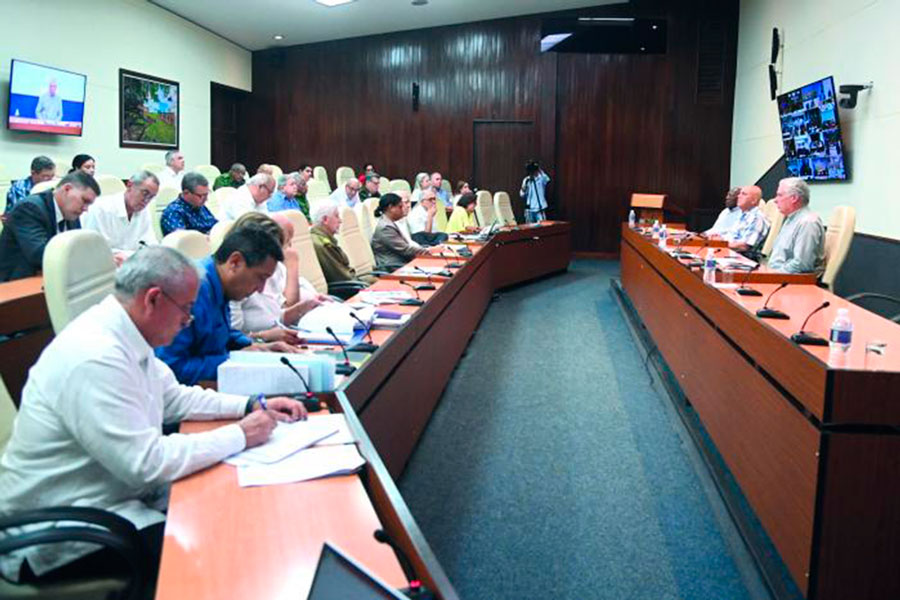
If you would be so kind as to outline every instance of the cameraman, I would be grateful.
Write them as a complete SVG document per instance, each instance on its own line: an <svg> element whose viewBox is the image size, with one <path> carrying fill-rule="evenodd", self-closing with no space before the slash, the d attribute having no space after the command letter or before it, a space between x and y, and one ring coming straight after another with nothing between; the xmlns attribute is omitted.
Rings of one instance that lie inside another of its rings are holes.
<svg viewBox="0 0 900 600"><path fill-rule="evenodd" d="M525 204L525 218L527 223L538 223L546 218L545 212L547 205L545 190L550 178L541 168L539 164L536 160L531 160L525 165L526 176L523 180L520 192L520 196L523 200Z"/></svg>

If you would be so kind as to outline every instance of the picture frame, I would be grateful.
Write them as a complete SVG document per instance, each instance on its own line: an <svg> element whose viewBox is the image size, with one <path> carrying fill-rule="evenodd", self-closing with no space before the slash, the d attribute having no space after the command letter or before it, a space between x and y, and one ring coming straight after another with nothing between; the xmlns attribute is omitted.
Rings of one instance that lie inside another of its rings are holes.
<svg viewBox="0 0 900 600"><path fill-rule="evenodd" d="M125 148L159 149L166 150L179 148L180 86L178 82L165 79L124 69L119 69L119 127L120 147Z"/></svg>

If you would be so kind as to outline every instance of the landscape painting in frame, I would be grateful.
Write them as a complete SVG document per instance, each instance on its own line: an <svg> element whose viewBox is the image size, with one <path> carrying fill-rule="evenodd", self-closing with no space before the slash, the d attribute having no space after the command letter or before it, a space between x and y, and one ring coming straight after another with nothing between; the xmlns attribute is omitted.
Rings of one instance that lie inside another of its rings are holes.
<svg viewBox="0 0 900 600"><path fill-rule="evenodd" d="M179 145L179 116L180 104L179 83L131 71L120 69L119 73L120 85L120 147L131 148L164 149L177 149Z"/></svg>

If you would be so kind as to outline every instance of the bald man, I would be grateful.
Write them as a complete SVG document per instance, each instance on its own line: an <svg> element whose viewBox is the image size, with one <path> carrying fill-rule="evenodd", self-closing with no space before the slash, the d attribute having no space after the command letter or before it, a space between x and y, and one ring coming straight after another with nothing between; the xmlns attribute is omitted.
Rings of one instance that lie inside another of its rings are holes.
<svg viewBox="0 0 900 600"><path fill-rule="evenodd" d="M757 248L764 240L770 225L759 207L762 194L761 189L756 186L745 186L740 189L737 199L737 207L741 212L738 222L721 236L727 240L731 249L740 252L748 252Z"/></svg>

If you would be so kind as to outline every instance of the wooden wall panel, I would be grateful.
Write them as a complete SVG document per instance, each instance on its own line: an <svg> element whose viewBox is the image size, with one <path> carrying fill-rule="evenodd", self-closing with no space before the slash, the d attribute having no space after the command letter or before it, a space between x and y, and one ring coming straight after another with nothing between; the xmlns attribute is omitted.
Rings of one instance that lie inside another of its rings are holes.
<svg viewBox="0 0 900 600"><path fill-rule="evenodd" d="M618 252L620 226L631 190L661 191L686 208L717 206L728 183L738 1L662 0L593 9L577 14L664 17L668 23L669 52L663 55L564 55L539 53L541 16L513 18L255 52L253 59L253 99L244 122L248 128L247 163L274 162L287 169L305 162L324 165L332 176L337 166L359 167L372 160L381 173L411 180L421 170L439 170L453 181L473 178L475 120L533 121L532 148L520 149L542 161L553 178L549 191L552 217L573 221L575 250ZM697 50L701 25L711 19L725 20L727 35L724 101L714 106L697 104ZM491 182L494 187L503 187L517 203L521 172L504 183ZM420 84L420 109L412 111L412 83Z"/></svg>

